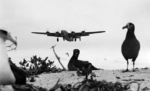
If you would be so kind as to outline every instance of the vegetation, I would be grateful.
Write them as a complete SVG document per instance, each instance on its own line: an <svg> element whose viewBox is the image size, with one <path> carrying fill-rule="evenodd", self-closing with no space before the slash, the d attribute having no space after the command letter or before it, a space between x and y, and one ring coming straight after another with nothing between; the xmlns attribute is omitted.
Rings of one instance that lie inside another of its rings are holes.
<svg viewBox="0 0 150 91"><path fill-rule="evenodd" d="M137 82L131 82L125 85L119 82L111 83L113 82L108 82L104 80L100 81L97 81L97 80L93 78L96 77L95 73L92 72L92 69L90 65L89 65L88 69L79 70L78 68L77 73L77 75L80 76L85 76L85 79L82 80L84 81L78 82L74 85L70 84L59 84L60 80L59 78L54 87L48 90L48 89L30 84L27 83L27 84L23 86L13 84L12 86L14 90L15 91L129 91L130 87L130 84L135 83ZM54 61L48 60L48 57L47 57L43 59L41 57L37 57L36 55L30 58L30 60L22 59L24 60L19 62L19 63L21 66L20 68L24 70L27 74L27 77L31 77L31 78L30 82L35 81L33 75L37 75L43 73L50 73L61 72L65 70L66 70L62 64L60 60L60 58L56 53L54 49L55 46L52 46L52 48L57 59L61 65L63 69L58 68L54 65ZM138 84L138 89L134 91L139 91L140 87ZM8 59L11 60L11 58Z"/></svg>
<svg viewBox="0 0 150 91"><path fill-rule="evenodd" d="M112 83L113 82L108 82L104 80L100 81L95 80L97 79L94 80L94 77L96 77L95 73L93 73L91 69L92 69L90 65L86 71L85 69L80 71L78 69L77 74L80 74L85 76L85 79L81 82L77 82L76 84L72 86L71 84L66 85L58 84L60 80L60 79L58 80L56 84L52 89L46 91L56 91L59 87L61 90L62 91L129 91L130 87L130 84L135 83L137 83L138 85L138 86L137 90L134 91L139 91L140 87L139 84L136 82L131 82L125 85L121 84L123 83L118 82Z"/></svg>
<svg viewBox="0 0 150 91"><path fill-rule="evenodd" d="M66 69L63 65L60 60L60 57L56 54L55 49L54 49L56 45L51 47L52 48L55 55L57 59L61 66L62 66L63 70L67 70Z"/></svg>
<svg viewBox="0 0 150 91"><path fill-rule="evenodd" d="M58 68L54 65L54 61L48 60L48 57L47 57L43 59L41 57L37 57L36 55L32 57L31 56L30 60L23 59L23 61L20 61L19 64L21 65L21 69L25 70L27 74L27 76L37 75L43 73L47 72L45 73L51 73L52 71L52 73L64 71L62 69Z"/></svg>
<svg viewBox="0 0 150 91"><path fill-rule="evenodd" d="M85 78L82 82L78 82L74 85L70 84L65 85L67 84L59 84L60 80L59 78L58 80L53 88L49 89L49 90L45 88L37 86L31 85L33 84L28 84L23 87L15 85L13 85L14 91L131 91L129 90L130 88L130 84L135 83L137 82L131 82L125 85L121 84L123 83L118 82L112 83L113 82L108 82L104 80L100 81L98 81L95 79L94 78L96 75L91 71L90 66L88 70L85 71L87 71L87 75L85 72L79 72L82 74L84 73ZM140 87L140 85L137 90L133 90L135 91L139 91Z"/></svg>

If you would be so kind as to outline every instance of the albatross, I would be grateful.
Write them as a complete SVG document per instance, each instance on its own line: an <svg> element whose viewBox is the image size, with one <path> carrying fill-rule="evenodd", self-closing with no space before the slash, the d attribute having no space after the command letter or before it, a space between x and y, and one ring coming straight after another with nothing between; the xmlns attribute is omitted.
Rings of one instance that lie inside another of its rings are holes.
<svg viewBox="0 0 150 91"><path fill-rule="evenodd" d="M13 39L10 33L5 30L1 29L0 30L0 85L5 85L20 84L18 85L26 84L26 79L25 72L19 68L14 64L13 64L11 60L9 60L7 53L5 41L6 43L6 40L10 40L12 42L17 46L17 42Z"/></svg>
<svg viewBox="0 0 150 91"><path fill-rule="evenodd" d="M91 67L91 69L94 70L101 70L93 66L90 62L86 61L78 60L78 58L80 51L79 49L74 49L73 51L73 55L70 60L68 64L68 70L71 71L77 71L77 69L82 70L83 69L87 70L90 65Z"/></svg>
<svg viewBox="0 0 150 91"><path fill-rule="evenodd" d="M126 71L130 71L128 69L129 62L127 61L130 59L132 59L133 65L133 71L136 71L134 69L135 61L138 56L140 48L140 43L137 39L134 32L135 28L134 24L130 22L126 24L123 28L123 29L127 28L127 32L126 37L122 45L121 52L122 50L122 54L125 59L127 62L127 67Z"/></svg>

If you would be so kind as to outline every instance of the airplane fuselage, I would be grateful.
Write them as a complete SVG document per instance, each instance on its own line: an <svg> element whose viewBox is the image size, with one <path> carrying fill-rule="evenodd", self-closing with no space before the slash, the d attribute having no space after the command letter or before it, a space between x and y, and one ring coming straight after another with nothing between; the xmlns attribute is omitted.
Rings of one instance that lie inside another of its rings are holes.
<svg viewBox="0 0 150 91"><path fill-rule="evenodd" d="M72 41L73 41L73 38L71 37L69 37L68 32L65 30L61 30L61 34L63 35L63 40Z"/></svg>

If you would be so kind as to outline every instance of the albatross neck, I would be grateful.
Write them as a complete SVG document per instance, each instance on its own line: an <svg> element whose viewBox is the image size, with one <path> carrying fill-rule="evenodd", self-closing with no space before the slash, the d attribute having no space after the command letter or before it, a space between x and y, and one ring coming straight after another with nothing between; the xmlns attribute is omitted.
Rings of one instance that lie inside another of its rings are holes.
<svg viewBox="0 0 150 91"><path fill-rule="evenodd" d="M1 66L5 64L9 64L8 63L8 57L6 47L5 42L1 37L0 39L0 64ZM8 65L6 65L6 66L7 66Z"/></svg>
<svg viewBox="0 0 150 91"><path fill-rule="evenodd" d="M129 28L126 35L126 39L128 39L129 37L129 39L134 38L135 38L134 28L130 29Z"/></svg>

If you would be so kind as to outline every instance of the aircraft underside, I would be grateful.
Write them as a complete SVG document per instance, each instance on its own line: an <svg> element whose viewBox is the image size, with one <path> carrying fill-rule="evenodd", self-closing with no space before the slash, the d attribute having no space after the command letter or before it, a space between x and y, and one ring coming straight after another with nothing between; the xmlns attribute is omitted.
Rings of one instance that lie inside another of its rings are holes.
<svg viewBox="0 0 150 91"><path fill-rule="evenodd" d="M76 42L78 38L81 42L81 37L76 38L70 37L72 38L64 38L63 36L63 41L66 41L64 40L69 41L75 41ZM57 42L59 42L59 38L57 36Z"/></svg>
<svg viewBox="0 0 150 91"><path fill-rule="evenodd" d="M99 31L89 32L85 32L84 30L80 32L76 32L72 31L73 32L69 33L65 30L61 30L61 32L58 32L58 31L54 33L48 32L50 31L44 32L31 32L35 34L40 34L54 37L57 37L57 42L58 42L60 37L64 39L62 40L65 41L65 40L68 41L77 41L78 38L81 42L81 37L85 36L89 36L90 34L101 33L106 32L104 31Z"/></svg>

